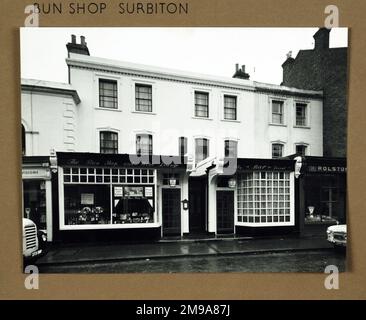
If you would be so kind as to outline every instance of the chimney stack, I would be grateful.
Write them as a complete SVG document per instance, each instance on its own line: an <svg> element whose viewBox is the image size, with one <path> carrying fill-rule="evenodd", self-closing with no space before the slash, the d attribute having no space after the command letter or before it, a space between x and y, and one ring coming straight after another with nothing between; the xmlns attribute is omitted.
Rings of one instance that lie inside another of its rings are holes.
<svg viewBox="0 0 366 320"><path fill-rule="evenodd" d="M329 37L330 29L324 28L319 28L319 30L314 34L313 38L315 39L315 43L314 50L324 50L329 49Z"/></svg>
<svg viewBox="0 0 366 320"><path fill-rule="evenodd" d="M242 65L240 69L238 62L235 66L235 75L234 73L233 78L237 78L247 80L249 80L250 76L249 74L245 72L245 65Z"/></svg>
<svg viewBox="0 0 366 320"><path fill-rule="evenodd" d="M67 43L66 47L67 47L69 57L71 52L72 53L73 53L85 55L90 55L89 50L87 46L87 44L85 40L85 36L80 36L80 44L77 43L75 35L71 35L71 42Z"/></svg>

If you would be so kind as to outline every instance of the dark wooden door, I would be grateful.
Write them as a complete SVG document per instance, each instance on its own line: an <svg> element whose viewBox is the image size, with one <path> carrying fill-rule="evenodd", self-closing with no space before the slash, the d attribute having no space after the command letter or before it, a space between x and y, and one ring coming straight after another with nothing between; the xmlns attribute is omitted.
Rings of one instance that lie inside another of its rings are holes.
<svg viewBox="0 0 366 320"><path fill-rule="evenodd" d="M198 234L205 233L205 228L206 206L206 193L207 179L203 178L190 178L189 183L189 234Z"/></svg>
<svg viewBox="0 0 366 320"><path fill-rule="evenodd" d="M217 203L217 233L234 233L234 191L217 191L217 197L216 195Z"/></svg>
<svg viewBox="0 0 366 320"><path fill-rule="evenodd" d="M168 235L181 234L181 204L180 189L162 189L162 208L163 230L163 234Z"/></svg>

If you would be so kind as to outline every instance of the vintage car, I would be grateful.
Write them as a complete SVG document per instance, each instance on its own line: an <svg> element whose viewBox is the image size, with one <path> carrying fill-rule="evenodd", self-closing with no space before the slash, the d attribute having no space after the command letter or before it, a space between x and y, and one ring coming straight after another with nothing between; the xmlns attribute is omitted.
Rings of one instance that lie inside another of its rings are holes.
<svg viewBox="0 0 366 320"><path fill-rule="evenodd" d="M334 225L327 228L327 240L331 243L336 247L346 247L347 241L347 227L344 223L339 225Z"/></svg>
<svg viewBox="0 0 366 320"><path fill-rule="evenodd" d="M23 218L23 255L24 259L29 260L38 256L42 253L42 251L39 246L39 240L38 235L37 228L35 224L32 220L25 218Z"/></svg>

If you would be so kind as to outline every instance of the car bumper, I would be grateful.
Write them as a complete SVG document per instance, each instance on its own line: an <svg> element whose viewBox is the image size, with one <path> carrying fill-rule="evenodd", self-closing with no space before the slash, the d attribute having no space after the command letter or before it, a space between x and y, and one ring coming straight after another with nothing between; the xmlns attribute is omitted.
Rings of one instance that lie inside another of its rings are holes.
<svg viewBox="0 0 366 320"><path fill-rule="evenodd" d="M327 235L327 241L337 246L346 247L347 243L347 240L344 235L335 235L331 233Z"/></svg>

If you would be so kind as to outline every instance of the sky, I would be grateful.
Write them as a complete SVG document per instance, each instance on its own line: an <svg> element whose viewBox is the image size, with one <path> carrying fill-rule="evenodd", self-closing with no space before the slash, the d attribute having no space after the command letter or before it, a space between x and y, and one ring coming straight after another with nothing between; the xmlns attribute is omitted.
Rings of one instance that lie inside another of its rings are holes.
<svg viewBox="0 0 366 320"><path fill-rule="evenodd" d="M66 43L71 41L71 34L75 34L79 43L80 35L84 35L91 55L104 58L128 62L145 64L159 67L175 69L225 77L232 77L235 71L235 64L245 65L251 80L268 83L278 84L282 83L282 64L286 59L286 55L290 50L295 58L300 49L312 49L314 45L313 35L318 28L165 28L144 28L21 28L20 38L21 52L21 78L27 78L63 82L67 82L67 68L65 60L67 56ZM348 42L348 28L333 28L330 34L330 47L346 47Z"/></svg>

